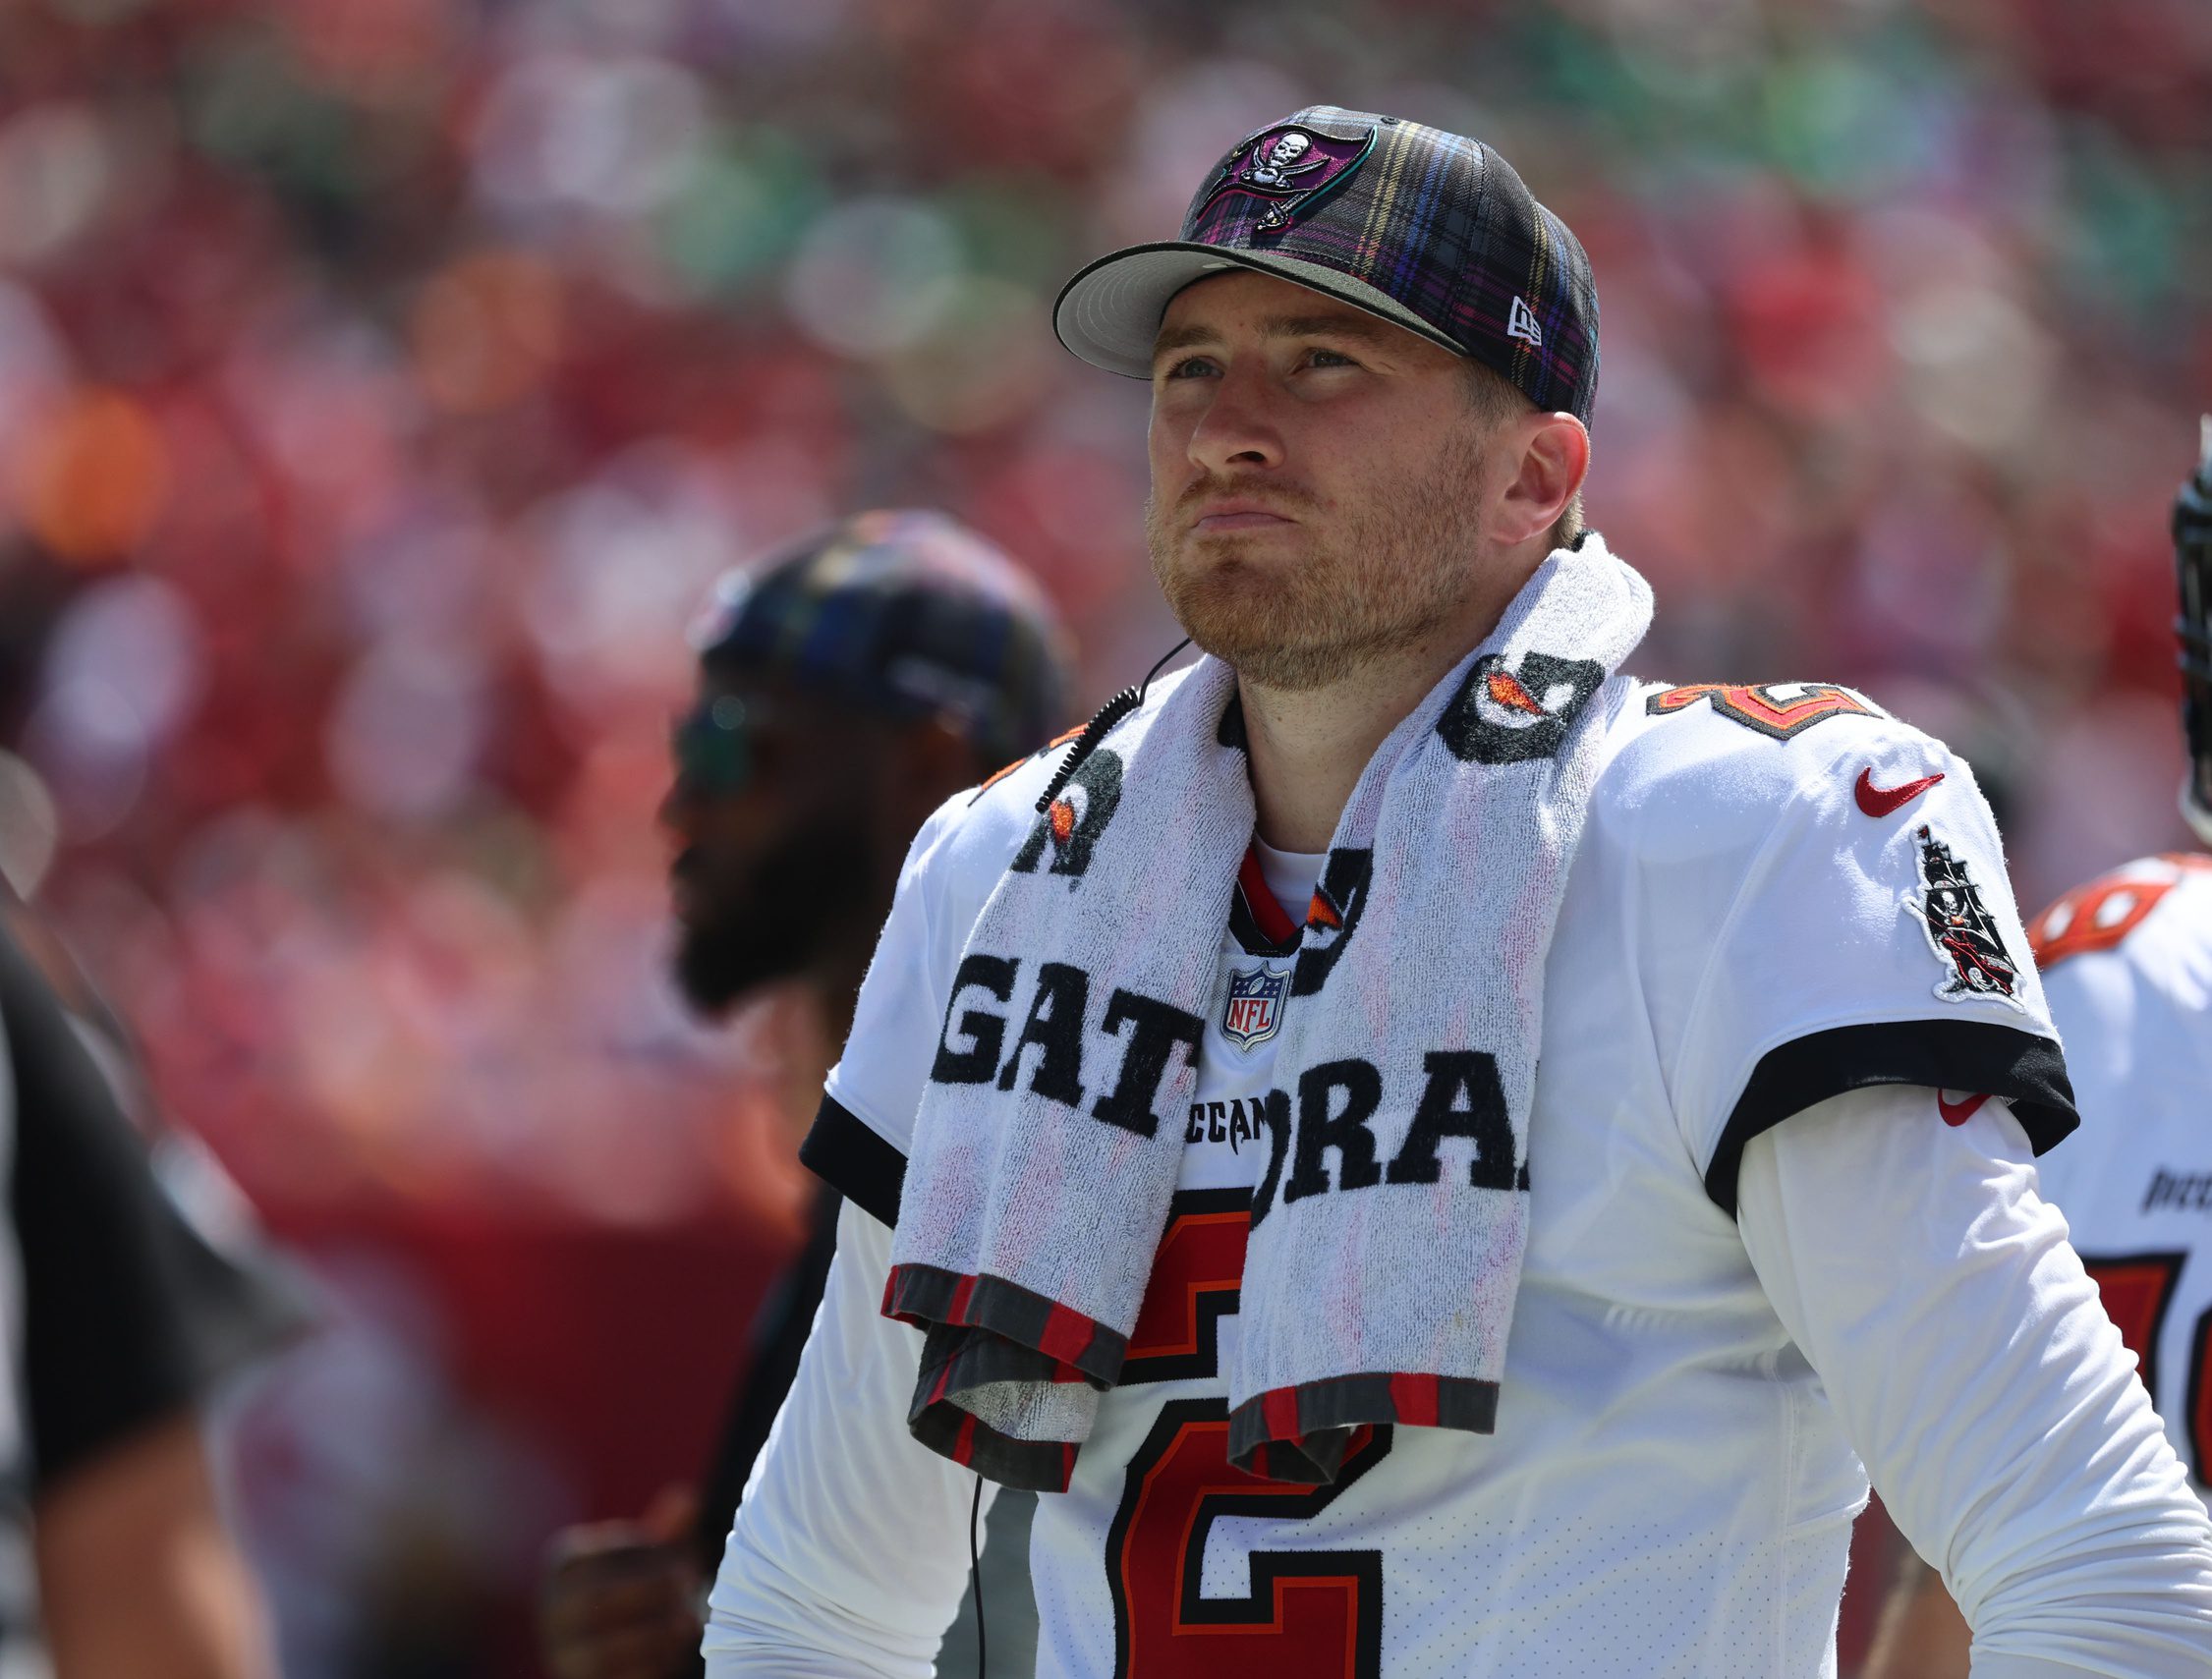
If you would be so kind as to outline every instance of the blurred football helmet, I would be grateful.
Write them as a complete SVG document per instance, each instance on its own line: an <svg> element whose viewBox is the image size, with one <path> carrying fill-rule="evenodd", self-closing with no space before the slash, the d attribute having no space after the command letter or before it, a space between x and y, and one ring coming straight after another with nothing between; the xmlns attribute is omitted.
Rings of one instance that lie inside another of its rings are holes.
<svg viewBox="0 0 2212 1679"><path fill-rule="evenodd" d="M2212 415L2200 420L2200 458L2194 474L2176 496L2173 524L2180 601L2177 628L2183 685L2183 719L2191 762L2181 800L2183 813L2203 842L2212 847Z"/></svg>

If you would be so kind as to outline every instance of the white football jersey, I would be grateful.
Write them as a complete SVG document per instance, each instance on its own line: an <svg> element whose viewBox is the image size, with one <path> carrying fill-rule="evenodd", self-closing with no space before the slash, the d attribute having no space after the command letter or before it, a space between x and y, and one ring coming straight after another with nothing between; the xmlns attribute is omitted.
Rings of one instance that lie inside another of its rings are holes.
<svg viewBox="0 0 2212 1679"><path fill-rule="evenodd" d="M2212 1469L2212 857L2159 856L2131 863L2066 894L2034 921L2030 932L2065 1037L2083 1123L2077 1136L2043 1164L2044 1193L2066 1215L2074 1245L2102 1291L2106 1309L2140 1361L2141 1376L2201 1495Z"/></svg>
<svg viewBox="0 0 2212 1679"><path fill-rule="evenodd" d="M1528 1160L1531 1219L1494 1434L1381 1427L1329 1486L1264 1483L1227 1467L1224 1355L1234 1344L1248 1204L1268 1148L1258 1124L1299 929L1269 898L1304 909L1320 860L1252 856L1224 944L1173 1210L1119 1382L1105 1395L1065 1493L1041 1496L1032 1536L1041 1673L1066 1679L1670 1674L1714 1679L1830 1673L1846 1546L1872 1461L1916 1543L1946 1550L1967 1613L2028 1593L2021 1562L2092 1502L2186 1513L2183 1550L2212 1539L2131 1380L2027 1163L2073 1125L2070 1094L1987 808L1961 760L1840 688L1616 689L1597 785L1550 953ZM822 1670L926 1671L928 1619L957 1601L970 1478L902 1435L920 1336L877 1316L912 1120L941 1043L1018 1028L1027 999L951 988L965 939L1000 872L1034 830L1044 756L941 810L917 840L806 1157L857 1204L803 1374L748 1492L713 1597L712 1673L811 1670L762 1653L803 1641ZM2110 1397L2124 1448L2078 1489L2090 1453L2032 1404L1980 1409L1991 1385L2033 1394L2049 1371ZM1929 1086L1996 1098L1946 1126ZM2011 1256L2006 1264L1956 1264L1967 1227ZM1092 1024L1083 1051L1108 1080L1119 1044ZM2016 1331L2087 1313L2079 1333ZM1738 1225L1738 1175L1762 1197ZM2057 1479L2017 1474L2040 1451ZM1944 1460L1912 1494L1918 1458ZM1983 1498L1976 1476L2017 1483Z"/></svg>

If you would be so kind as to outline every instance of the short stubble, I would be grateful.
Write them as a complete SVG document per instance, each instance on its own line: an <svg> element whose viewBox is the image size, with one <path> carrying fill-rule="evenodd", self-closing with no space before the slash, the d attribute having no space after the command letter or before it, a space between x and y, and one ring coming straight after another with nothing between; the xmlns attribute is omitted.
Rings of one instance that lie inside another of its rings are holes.
<svg viewBox="0 0 2212 1679"><path fill-rule="evenodd" d="M1246 479L1209 477L1191 485L1168 511L1148 496L1145 527L1154 570L1171 610L1195 643L1254 684L1282 691L1310 691L1341 682L1372 661L1413 646L1464 606L1477 561L1475 487L1492 421L1471 414L1441 436L1431 459L1390 485L1380 485L1322 528L1313 497ZM1251 492L1299 519L1304 549L1260 555L1246 537L1195 535L1184 529L1189 510L1203 499Z"/></svg>

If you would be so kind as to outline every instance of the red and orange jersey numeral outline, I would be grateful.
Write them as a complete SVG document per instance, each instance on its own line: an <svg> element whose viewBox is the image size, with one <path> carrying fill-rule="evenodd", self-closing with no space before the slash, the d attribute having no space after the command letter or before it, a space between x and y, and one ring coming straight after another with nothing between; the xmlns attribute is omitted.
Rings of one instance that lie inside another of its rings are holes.
<svg viewBox="0 0 2212 1679"><path fill-rule="evenodd" d="M1774 739L1786 741L1825 720L1842 715L1877 715L1875 708L1849 692L1830 684L1707 684L1673 688L1652 695L1647 701L1647 714L1658 716L1679 712L1702 700L1709 700L1717 713ZM1801 691L1793 698L1782 698L1775 690L1791 687Z"/></svg>

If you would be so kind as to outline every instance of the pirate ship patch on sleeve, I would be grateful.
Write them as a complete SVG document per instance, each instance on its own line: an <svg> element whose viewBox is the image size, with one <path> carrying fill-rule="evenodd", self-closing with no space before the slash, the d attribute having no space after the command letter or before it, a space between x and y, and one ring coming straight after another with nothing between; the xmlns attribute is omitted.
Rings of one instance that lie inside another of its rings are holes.
<svg viewBox="0 0 2212 1679"><path fill-rule="evenodd" d="M1926 824L1918 828L1920 895L1906 894L1903 907L1917 918L1930 946L1945 971L1933 991L1938 999L1954 1003L1985 998L2026 1011L2018 993L2018 966L2004 945L2002 934L1965 864Z"/></svg>

